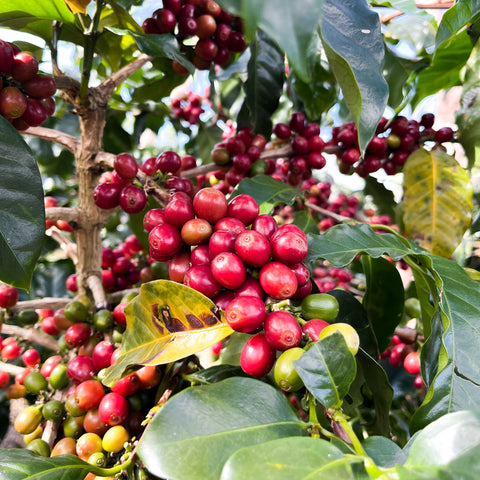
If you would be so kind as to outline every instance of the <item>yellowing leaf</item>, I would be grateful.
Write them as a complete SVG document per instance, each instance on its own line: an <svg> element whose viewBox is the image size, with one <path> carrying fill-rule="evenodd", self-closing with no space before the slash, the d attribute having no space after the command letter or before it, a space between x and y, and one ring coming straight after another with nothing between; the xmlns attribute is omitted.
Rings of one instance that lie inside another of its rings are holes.
<svg viewBox="0 0 480 480"><path fill-rule="evenodd" d="M91 0L65 0L66 3L70 10L75 14L80 13L85 14L86 12L86 7L87 7Z"/></svg>
<svg viewBox="0 0 480 480"><path fill-rule="evenodd" d="M209 298L187 286L166 280L158 280L141 285L140 293L125 309L127 327L123 335L121 352L114 365L109 368L103 380L104 385L111 386L120 379L128 367L134 365L157 365L175 361L199 352L213 345L234 331L223 321L222 313Z"/></svg>
<svg viewBox="0 0 480 480"><path fill-rule="evenodd" d="M471 221L471 216L473 189L470 178L465 169L460 166L455 158L440 150L427 151L423 149L418 149L409 156L404 169L404 197L402 207L402 212L405 231L406 235L434 254L448 258L459 244Z"/></svg>

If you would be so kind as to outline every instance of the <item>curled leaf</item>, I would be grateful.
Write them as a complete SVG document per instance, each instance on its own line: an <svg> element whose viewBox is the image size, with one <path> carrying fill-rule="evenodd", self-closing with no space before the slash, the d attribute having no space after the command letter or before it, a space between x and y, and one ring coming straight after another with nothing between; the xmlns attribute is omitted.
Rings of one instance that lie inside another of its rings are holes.
<svg viewBox="0 0 480 480"><path fill-rule="evenodd" d="M187 286L166 280L157 280L142 285L140 293L125 309L127 328L123 335L121 352L114 365L109 368L103 382L108 386L114 385L130 365L155 365L173 362L206 349L231 334L233 330L224 322L222 313L209 298Z"/></svg>
<svg viewBox="0 0 480 480"><path fill-rule="evenodd" d="M86 13L86 9L91 0L65 0L65 2L73 14L81 13L84 14Z"/></svg>

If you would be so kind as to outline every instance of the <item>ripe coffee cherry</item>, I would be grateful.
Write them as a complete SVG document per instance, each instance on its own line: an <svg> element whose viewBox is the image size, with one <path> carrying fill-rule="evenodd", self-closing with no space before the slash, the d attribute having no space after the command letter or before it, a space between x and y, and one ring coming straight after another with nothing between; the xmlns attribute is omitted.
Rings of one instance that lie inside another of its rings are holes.
<svg viewBox="0 0 480 480"><path fill-rule="evenodd" d="M234 31L232 31L229 36L227 41L227 45L226 45L230 51L236 53L240 53L244 51L246 47L246 42L245 38L242 33Z"/></svg>
<svg viewBox="0 0 480 480"><path fill-rule="evenodd" d="M262 214L255 218L252 224L252 229L262 234L268 239L270 239L274 232L277 230L278 226L276 222L275 218L270 215Z"/></svg>
<svg viewBox="0 0 480 480"><path fill-rule="evenodd" d="M448 142L452 140L454 135L454 134L453 130L449 127L443 127L436 131L434 135L434 140L438 143Z"/></svg>
<svg viewBox="0 0 480 480"><path fill-rule="evenodd" d="M77 384L84 382L84 381L92 379L95 372L92 359L90 357L79 355L69 361L67 365L67 375L72 383Z"/></svg>
<svg viewBox="0 0 480 480"><path fill-rule="evenodd" d="M122 326L126 326L126 320L125 311L124 313L125 308L128 304L128 302L122 302L115 306L115 307L113 311L113 318L116 323Z"/></svg>
<svg viewBox="0 0 480 480"><path fill-rule="evenodd" d="M8 387L10 382L10 377L8 373L3 371L0 371L0 389L4 389ZM14 397L9 397L12 398ZM22 397L17 397L20 398Z"/></svg>
<svg viewBox="0 0 480 480"><path fill-rule="evenodd" d="M221 288L221 284L217 281L213 275L209 265L197 265L192 267L185 273L184 284L198 291L209 298L215 298L220 292Z"/></svg>
<svg viewBox="0 0 480 480"><path fill-rule="evenodd" d="M21 347L15 341L4 346L1 351L1 357L5 360L13 360L19 357L21 353Z"/></svg>
<svg viewBox="0 0 480 480"><path fill-rule="evenodd" d="M88 324L84 323L76 323L68 327L65 333L65 341L66 345L70 348L74 348L79 347L85 344L91 335L91 330Z"/></svg>
<svg viewBox="0 0 480 480"><path fill-rule="evenodd" d="M181 158L176 152L172 151L165 151L157 157L156 164L156 170L160 171L164 174L168 173L175 174L180 170L181 166Z"/></svg>
<svg viewBox="0 0 480 480"><path fill-rule="evenodd" d="M96 380L87 380L77 385L73 394L76 406L80 409L84 411L88 411L97 408L101 400L105 394L104 388L100 382Z"/></svg>
<svg viewBox="0 0 480 480"><path fill-rule="evenodd" d="M115 346L111 343L107 341L103 340L98 343L94 348L91 356L94 368L97 371L109 367L111 363L110 363L113 352L115 350Z"/></svg>
<svg viewBox="0 0 480 480"><path fill-rule="evenodd" d="M23 93L16 87L12 86L8 86L0 90L0 114L5 117L13 119L18 118L22 116L26 110L27 106L27 100Z"/></svg>
<svg viewBox="0 0 480 480"><path fill-rule="evenodd" d="M297 289L297 280L293 271L281 262L269 262L261 268L259 276L260 283L264 291L273 298L281 300L291 298L295 293Z"/></svg>
<svg viewBox="0 0 480 480"><path fill-rule="evenodd" d="M307 256L308 252L308 242L305 237L293 231L289 231L272 238L270 242L272 252L272 256L274 260L290 265L291 265L303 262Z"/></svg>
<svg viewBox="0 0 480 480"><path fill-rule="evenodd" d="M300 345L303 333L301 328L294 316L285 311L274 311L267 316L264 325L264 332L266 339L271 346L277 350L283 351Z"/></svg>
<svg viewBox="0 0 480 480"><path fill-rule="evenodd" d="M93 196L94 202L97 207L104 209L110 209L115 208L120 205L120 194L122 190L121 186L115 183L107 182L108 183L103 183L96 186L93 191Z"/></svg>
<svg viewBox="0 0 480 480"><path fill-rule="evenodd" d="M242 221L246 226L251 225L259 213L259 207L256 201L250 195L244 194L240 194L232 199L228 204L227 209L227 216L236 218Z"/></svg>
<svg viewBox="0 0 480 480"><path fill-rule="evenodd" d="M25 93L31 97L39 100L44 99L51 97L55 94L56 90L56 84L54 79L50 75L37 74L28 81L23 85ZM51 109L51 105L49 108Z"/></svg>
<svg viewBox="0 0 480 480"><path fill-rule="evenodd" d="M236 235L246 230L245 225L239 219L231 217L224 217L219 220L215 223L214 230L217 231L227 231L232 232Z"/></svg>
<svg viewBox="0 0 480 480"><path fill-rule="evenodd" d="M33 98L27 98L27 106L24 113L20 119L24 122L29 126L39 126L47 120L48 116L45 108L41 102Z"/></svg>
<svg viewBox="0 0 480 480"><path fill-rule="evenodd" d="M231 328L236 331L248 333L257 330L262 324L266 317L266 309L263 300L257 296L238 296L229 302L225 310L225 319Z"/></svg>
<svg viewBox="0 0 480 480"><path fill-rule="evenodd" d="M202 218L213 224L225 216L227 211L227 201L225 195L221 192L211 187L206 187L197 192L193 199L193 207L197 217Z"/></svg>
<svg viewBox="0 0 480 480"><path fill-rule="evenodd" d="M302 327L302 331L304 334L309 336L312 341L317 341L321 331L330 324L324 320L318 319L311 319L305 323Z"/></svg>
<svg viewBox="0 0 480 480"><path fill-rule="evenodd" d="M27 52L21 52L15 55L13 65L11 70L11 74L14 79L22 83L27 81L33 77L38 71L39 63L37 59L34 56Z"/></svg>
<svg viewBox="0 0 480 480"><path fill-rule="evenodd" d="M420 361L420 354L418 351L414 351L409 353L405 356L403 363L404 367L407 372L412 374L417 375L420 373L421 362Z"/></svg>
<svg viewBox="0 0 480 480"><path fill-rule="evenodd" d="M180 230L187 221L194 218L195 216L192 199L184 192L175 192L169 199L166 207L165 208L165 221L175 226Z"/></svg>
<svg viewBox="0 0 480 480"><path fill-rule="evenodd" d="M152 229L149 235L149 244L156 254L165 258L166 260L170 258L181 250L183 243L180 233L176 227L170 224L166 223L158 225Z"/></svg>
<svg viewBox="0 0 480 480"><path fill-rule="evenodd" d="M140 380L140 390L146 390L152 388L159 384L162 377L162 373L159 367L150 365L145 365L135 372Z"/></svg>
<svg viewBox="0 0 480 480"><path fill-rule="evenodd" d="M215 280L220 284L226 288L233 289L240 287L244 282L246 278L246 271L245 266L241 259L236 254L229 252L225 252L218 255L212 259L210 267Z"/></svg>
<svg viewBox="0 0 480 480"><path fill-rule="evenodd" d="M190 253L186 252L181 252L174 255L168 264L168 273L170 280L180 283L184 283L185 274L192 266L190 258ZM209 264L209 262L204 264Z"/></svg>
<svg viewBox="0 0 480 480"><path fill-rule="evenodd" d="M165 8L157 9L157 10L153 12L152 17L155 21L158 29L160 33L170 33L174 31L176 24L176 18L174 14L169 10Z"/></svg>
<svg viewBox="0 0 480 480"><path fill-rule="evenodd" d="M235 241L238 235L233 232L229 231L220 230L214 232L211 236L208 244L209 258L212 259L217 255L224 252L235 252Z"/></svg>
<svg viewBox="0 0 480 480"><path fill-rule="evenodd" d="M101 400L98 409L100 419L106 424L110 426L118 425L124 422L130 412L130 408L127 399L121 395L114 392L112 392L105 395Z"/></svg>
<svg viewBox="0 0 480 480"><path fill-rule="evenodd" d="M275 362L276 353L275 350L267 341L264 334L258 333L247 341L242 350L240 358L240 364L243 371L249 375L259 378L265 376L272 368Z"/></svg>
<svg viewBox="0 0 480 480"><path fill-rule="evenodd" d="M129 214L133 214L140 213L145 207L147 202L147 198L144 189L135 185L129 185L122 188L119 196L119 200L120 206L125 212Z"/></svg>
<svg viewBox="0 0 480 480"><path fill-rule="evenodd" d="M165 213L164 209L158 208L154 208L147 211L144 216L143 220L143 224L144 228L149 233L155 226L166 222L165 217ZM102 265L103 268L106 268L112 265Z"/></svg>
<svg viewBox="0 0 480 480"><path fill-rule="evenodd" d="M34 348L30 348L23 353L22 356L23 363L28 367L34 367L40 363L40 356L39 352L35 349Z"/></svg>
<svg viewBox="0 0 480 480"><path fill-rule="evenodd" d="M0 307L5 308L10 308L14 306L17 302L19 297L19 292L15 287L7 285L0 285Z"/></svg>
<svg viewBox="0 0 480 480"><path fill-rule="evenodd" d="M121 379L112 387L112 391L121 395L125 397L130 396L136 393L140 389L141 383L138 376L135 372L126 376Z"/></svg>
<svg viewBox="0 0 480 480"><path fill-rule="evenodd" d="M235 252L245 264L255 267L261 267L269 261L271 254L271 249L270 244L266 237L260 233L254 230L246 230L238 235L235 241Z"/></svg>
<svg viewBox="0 0 480 480"><path fill-rule="evenodd" d="M206 39L212 36L215 32L217 28L216 22L213 16L205 14L196 18L197 26L197 36L201 39Z"/></svg>
<svg viewBox="0 0 480 480"><path fill-rule="evenodd" d="M133 180L137 173L138 169L138 165L134 157L127 153L121 153L115 157L114 162L114 168L116 172L122 179L127 180Z"/></svg>
<svg viewBox="0 0 480 480"><path fill-rule="evenodd" d="M360 158L360 153L358 149L354 148L350 148L346 150L343 153L341 158L342 162L348 165L354 165Z"/></svg>
<svg viewBox="0 0 480 480"><path fill-rule="evenodd" d="M14 51L12 45L5 41L0 39L0 72L3 73L10 74L13 66L14 58Z"/></svg>

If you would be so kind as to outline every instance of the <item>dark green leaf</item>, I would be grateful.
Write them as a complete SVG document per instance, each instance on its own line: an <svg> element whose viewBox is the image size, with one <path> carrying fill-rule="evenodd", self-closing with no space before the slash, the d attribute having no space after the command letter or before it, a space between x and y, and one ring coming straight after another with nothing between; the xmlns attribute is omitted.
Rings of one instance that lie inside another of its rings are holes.
<svg viewBox="0 0 480 480"><path fill-rule="evenodd" d="M93 472L98 475L102 475L102 469L89 464L85 462L75 455L62 455L50 458L41 457L26 449L21 449L12 448L8 449L0 449L0 476L1 480L70 480L73 478L84 478L88 472Z"/></svg>
<svg viewBox="0 0 480 480"><path fill-rule="evenodd" d="M393 8L402 12L406 13L410 15L421 16L430 16L425 10L417 8L416 4L414 0L390 0L392 1L384 0L376 0L370 3L376 6L383 6Z"/></svg>
<svg viewBox="0 0 480 480"><path fill-rule="evenodd" d="M6 283L28 290L36 262L40 254L43 242L45 229L45 212L43 202L43 188L37 165L30 149L15 129L2 117L0 121L0 165L2 172L0 179L0 252L0 279Z"/></svg>
<svg viewBox="0 0 480 480"><path fill-rule="evenodd" d="M237 185L232 194L231 198L241 194L249 194L256 200L260 207L260 214L267 214L271 213L276 205L283 204L291 205L297 196L301 194L301 191L269 176L263 175L258 175L251 178L246 178Z"/></svg>
<svg viewBox="0 0 480 480"><path fill-rule="evenodd" d="M480 349L480 335L478 329L478 318L480 318L480 308L477 302L471 302L475 298L480 298L480 285L469 277L461 267L452 261L438 257L433 257L433 266L443 280L442 300L440 305L443 311L441 320L438 324L438 332L434 337L433 333L425 346L422 354L431 357L431 369L438 364L438 371L431 385L426 400L415 414L412 420L412 431L421 428L444 414L465 409L480 409L480 365L474 359ZM439 356L435 364L431 350Z"/></svg>
<svg viewBox="0 0 480 480"><path fill-rule="evenodd" d="M249 378L233 377L214 384L188 388L171 398L154 417L148 426L139 444L137 453L149 472L156 476L176 480L193 480L218 479L225 463L232 454L240 448L259 444L282 437L299 436L303 434L303 424L299 421L285 396L281 392L262 382Z"/></svg>
<svg viewBox="0 0 480 480"><path fill-rule="evenodd" d="M363 270L366 278L367 286L365 294L362 303L367 312L369 322L374 332L378 345L377 358L386 349L389 344L395 329L402 319L404 306L404 290L402 280L398 271L393 263L383 258L374 258L363 255L362 260Z"/></svg>
<svg viewBox="0 0 480 480"><path fill-rule="evenodd" d="M410 441L408 458L403 466L395 469L400 475L401 480L416 478L451 478L457 480L476 480L480 474L480 464L478 460L478 452L480 448L480 416L479 412L463 411L446 415L429 425Z"/></svg>
<svg viewBox="0 0 480 480"><path fill-rule="evenodd" d="M201 384L207 384L216 383L227 378L236 377L247 376L239 366L231 365L214 365L214 366L192 373L188 373L188 379L189 381Z"/></svg>
<svg viewBox="0 0 480 480"><path fill-rule="evenodd" d="M477 0L458 0L455 4L448 9L443 15L437 31L436 42L437 47L458 33L461 29L465 28L468 24L473 22L476 17L480 14L480 2Z"/></svg>
<svg viewBox="0 0 480 480"><path fill-rule="evenodd" d="M265 478L271 480L305 480L315 478L329 478L339 480L351 480L355 478L349 465L356 460L346 456L332 444L324 440L307 437L292 437L275 440L251 447L247 447L239 450L231 456L223 468L220 480L234 480L257 479Z"/></svg>
<svg viewBox="0 0 480 480"><path fill-rule="evenodd" d="M305 354L302 355L300 359L294 362L295 369L307 388L321 404L327 408L339 408L355 377L356 373L356 364L354 356L349 350L342 333L336 332L314 343Z"/></svg>
<svg viewBox="0 0 480 480"><path fill-rule="evenodd" d="M375 177L369 176L365 180L366 184L364 190L366 195L369 195L373 198L375 205L378 209L378 213L389 215L391 219L395 219L396 215L396 204L393 192L385 187L383 183L379 182Z"/></svg>
<svg viewBox="0 0 480 480"><path fill-rule="evenodd" d="M246 99L246 103L249 109L250 125L256 133L262 134L267 138L271 136L272 122L271 117L278 107L285 77L284 72L284 56L273 41L266 35L262 31L258 31L253 42L250 44L251 56L248 65L248 77L245 85Z"/></svg>
<svg viewBox="0 0 480 480"><path fill-rule="evenodd" d="M363 151L374 134L377 124L384 113L388 98L388 86L382 74L382 70L384 58L384 49L378 14L372 11L365 1L346 0L340 3L333 0L327 0L324 7L324 11L321 23L321 36L330 65L342 89L343 94L353 119L357 125L360 149Z"/></svg>
<svg viewBox="0 0 480 480"><path fill-rule="evenodd" d="M398 445L388 438L381 436L370 436L363 441L362 444L368 455L370 456L377 466L385 468L390 468L395 466L395 464L404 464L407 458L407 453L401 449Z"/></svg>
<svg viewBox="0 0 480 480"><path fill-rule="evenodd" d="M293 223L303 230L303 232L308 233L314 233L318 232L318 223L307 208L296 211L294 213L294 218Z"/></svg>

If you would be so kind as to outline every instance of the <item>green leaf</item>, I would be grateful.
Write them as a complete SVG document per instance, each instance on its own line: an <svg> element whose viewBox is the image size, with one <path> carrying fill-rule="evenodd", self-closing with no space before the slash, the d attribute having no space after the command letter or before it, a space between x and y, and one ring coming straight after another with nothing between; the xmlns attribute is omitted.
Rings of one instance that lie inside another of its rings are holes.
<svg viewBox="0 0 480 480"><path fill-rule="evenodd" d="M377 354L377 358L386 349L389 344L395 329L402 319L404 306L404 290L402 280L398 271L393 263L383 258L374 258L363 255L362 260L363 270L366 278L367 286L365 294L362 303L367 312L368 318L374 332L378 347Z"/></svg>
<svg viewBox="0 0 480 480"><path fill-rule="evenodd" d="M230 198L231 199L240 194L249 194L256 200L260 208L260 214L270 214L276 205L285 204L290 205L294 203L296 196L301 195L301 191L269 176L265 175L257 175L257 176L243 179L235 188Z"/></svg>
<svg viewBox="0 0 480 480"><path fill-rule="evenodd" d="M477 0L458 0L455 4L448 9L443 15L437 31L436 40L436 45L437 47L455 35L475 19L480 13L480 2Z"/></svg>
<svg viewBox="0 0 480 480"><path fill-rule="evenodd" d="M338 480L351 480L355 478L352 472L350 464L356 460L348 457L335 446L324 440L308 437L292 437L275 440L258 445L243 448L234 453L229 459L223 468L220 480L268 479L273 480L304 480L316 478L330 478Z"/></svg>
<svg viewBox="0 0 480 480"><path fill-rule="evenodd" d="M195 71L195 68L192 63L185 58L180 52L180 48L177 39L171 34L145 34L130 30L111 27L110 30L117 34L123 35L128 34L132 36L140 49L143 52L154 57L165 57L177 61L185 67L192 75Z"/></svg>
<svg viewBox="0 0 480 480"><path fill-rule="evenodd" d="M360 148L363 152L374 134L378 123L384 113L388 98L388 86L382 74L382 70L384 58L384 49L378 14L372 11L364 1L347 0L341 3L331 0L327 0L324 7L324 12L321 23L321 36L330 65L341 87L345 101L358 128L359 144Z"/></svg>
<svg viewBox="0 0 480 480"><path fill-rule="evenodd" d="M455 480L477 479L480 474L480 463L477 458L480 447L480 412L462 411L446 415L429 425L417 435L413 439L409 444L409 455L403 466L397 466L395 470L400 474L399 478L403 480L415 478L455 478Z"/></svg>
<svg viewBox="0 0 480 480"><path fill-rule="evenodd" d="M233 377L214 384L188 388L174 396L164 405L149 424L139 443L137 453L149 472L155 476L177 480L192 480L219 479L224 464L233 453L243 447L255 445L279 438L303 435L304 427L298 419L285 396L278 390L260 381L249 378Z"/></svg>
<svg viewBox="0 0 480 480"><path fill-rule="evenodd" d="M0 449L0 478L3 480L68 480L74 478L83 478L90 472L95 472L98 476L102 474L103 469L96 467L85 462L75 455L70 454L47 458L39 456L28 450L24 449L11 448L7 449Z"/></svg>
<svg viewBox="0 0 480 480"><path fill-rule="evenodd" d="M433 257L433 266L443 280L443 286L440 304L442 311L437 325L428 342L424 345L422 355L431 357L432 368L437 367L437 372L423 404L413 415L411 427L412 431L419 429L446 413L467 409L480 409L480 365L474 360L480 349L480 334L478 330L478 318L480 318L480 307L476 302L472 302L472 298L479 298L480 292L480 285L469 277L462 267L451 261L440 257Z"/></svg>
<svg viewBox="0 0 480 480"><path fill-rule="evenodd" d="M245 84L246 99L246 103L248 107L251 128L257 133L262 134L267 138L271 136L272 122L271 117L278 107L285 77L284 72L284 56L275 43L266 35L262 31L258 31L253 42L250 44L251 55L248 65L248 77Z"/></svg>
<svg viewBox="0 0 480 480"><path fill-rule="evenodd" d="M239 366L231 365L214 365L214 366L201 370L199 370L193 373L188 373L186 376L190 382L194 382L200 384L209 384L216 383L227 378L234 377L238 377L247 376Z"/></svg>
<svg viewBox="0 0 480 480"><path fill-rule="evenodd" d="M365 180L365 186L364 191L365 195L369 195L373 198L375 206L377 207L379 214L385 214L389 215L391 219L395 219L396 215L396 209L397 205L395 201L393 192L385 187L384 184L379 181L374 177L368 176Z"/></svg>
<svg viewBox="0 0 480 480"><path fill-rule="evenodd" d="M417 8L416 4L414 0L393 0L391 1L384 0L380 1L373 1L371 5L380 6L394 8L409 15L431 17L431 15L424 10Z"/></svg>
<svg viewBox="0 0 480 480"><path fill-rule="evenodd" d="M64 23L73 24L75 20L74 15L67 7L64 0L51 0L47 2L41 2L34 0L23 0L20 2L13 0L3 0L0 5L0 24L4 24L9 23L10 28L19 28L20 24L24 26L38 19L55 20ZM14 22L15 26L10 22Z"/></svg>
<svg viewBox="0 0 480 480"><path fill-rule="evenodd" d="M295 369L307 388L320 403L327 408L339 408L355 377L356 373L356 364L354 356L349 350L342 333L336 332L314 343L305 354L302 355L300 359L294 362Z"/></svg>
<svg viewBox="0 0 480 480"><path fill-rule="evenodd" d="M398 445L388 438L381 436L369 436L361 443L367 453L377 466L384 468L390 468L395 466L395 464L404 464L407 458L407 453L398 446Z"/></svg>
<svg viewBox="0 0 480 480"><path fill-rule="evenodd" d="M433 150L429 152L423 149L418 149L409 156L404 168L404 196L402 208L404 228L406 235L434 254L449 257L453 252L460 242L471 221L471 214L473 189L470 178L466 171L460 166L455 158L439 150Z"/></svg>
<svg viewBox="0 0 480 480"><path fill-rule="evenodd" d="M286 54L290 65L304 82L309 82L309 75L305 53L317 28L323 12L324 0L305 0L299 5L288 0L222 0L218 2L227 10L242 17L245 21L245 29L250 36L258 28L262 29L267 35L271 37Z"/></svg>
<svg viewBox="0 0 480 480"><path fill-rule="evenodd" d="M308 233L318 233L318 223L316 219L315 219L307 208L302 209L304 210L298 210L294 212L294 218L293 223L303 230L303 232Z"/></svg>
<svg viewBox="0 0 480 480"><path fill-rule="evenodd" d="M448 88L462 84L461 73L462 68L466 63L471 53L472 45L469 36L465 31L461 31L447 41L441 44L436 50L432 60L432 64L418 74L416 89L416 93L412 103L415 106L426 97Z"/></svg>
<svg viewBox="0 0 480 480"><path fill-rule="evenodd" d="M234 332L223 320L221 313L210 299L187 286L166 280L156 280L141 285L140 292L125 309L127 328L123 335L121 352L115 364L107 370L103 383L108 386L113 385L122 375L127 367L135 364L156 365L175 361L199 352L213 345Z"/></svg>
<svg viewBox="0 0 480 480"><path fill-rule="evenodd" d="M44 237L45 227L45 212L43 202L43 190L41 178L37 165L30 149L15 129L2 117L0 121L0 167L2 171L0 178L0 252L0 281L28 290L36 262L40 255Z"/></svg>

